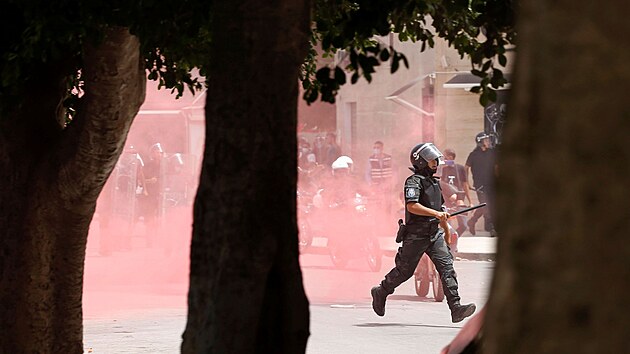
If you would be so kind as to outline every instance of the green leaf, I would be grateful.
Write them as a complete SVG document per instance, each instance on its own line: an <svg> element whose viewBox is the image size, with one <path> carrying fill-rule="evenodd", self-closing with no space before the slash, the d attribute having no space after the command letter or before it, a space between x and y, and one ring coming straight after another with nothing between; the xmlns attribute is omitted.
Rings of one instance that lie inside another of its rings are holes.
<svg viewBox="0 0 630 354"><path fill-rule="evenodd" d="M489 60L485 62L482 67L481 71L485 72L488 71L488 70L492 64L492 62L493 61Z"/></svg>
<svg viewBox="0 0 630 354"><path fill-rule="evenodd" d="M312 90L308 92L307 101L308 102L314 102L316 101L318 96L318 92L316 90Z"/></svg>
<svg viewBox="0 0 630 354"><path fill-rule="evenodd" d="M504 67L506 67L507 63L507 57L505 55L501 54L498 57L499 64Z"/></svg>
<svg viewBox="0 0 630 354"><path fill-rule="evenodd" d="M386 48L385 48L381 51L380 55L380 59L383 63L384 62L388 60L389 60L390 56L389 50Z"/></svg>
<svg viewBox="0 0 630 354"><path fill-rule="evenodd" d="M344 38L340 36L335 36L332 40L331 42L333 47L337 48L341 48L345 47L344 42Z"/></svg>
<svg viewBox="0 0 630 354"><path fill-rule="evenodd" d="M356 71L352 76L351 79L351 83L354 84L358 81L359 77L359 75Z"/></svg>
<svg viewBox="0 0 630 354"><path fill-rule="evenodd" d="M357 63L357 59L358 57L357 53L353 48L350 52L350 64L355 68L357 68L358 67Z"/></svg>
<svg viewBox="0 0 630 354"><path fill-rule="evenodd" d="M380 49L380 45L379 45L375 47L374 46L370 46L365 48L365 51L369 53L378 54L378 53Z"/></svg>
<svg viewBox="0 0 630 354"><path fill-rule="evenodd" d="M338 66L336 66L335 69L335 81L340 85L342 85L346 83L346 75L344 71Z"/></svg>
<svg viewBox="0 0 630 354"><path fill-rule="evenodd" d="M392 60L391 69L392 70L390 70L392 74L396 72L398 70L399 66L399 62L400 58L395 55Z"/></svg>
<svg viewBox="0 0 630 354"><path fill-rule="evenodd" d="M409 69L409 64L407 59L405 55L403 54L401 54L401 57L406 68Z"/></svg>
<svg viewBox="0 0 630 354"><path fill-rule="evenodd" d="M488 99L493 102L496 102L497 98L497 95L496 90L490 89L488 89Z"/></svg>
<svg viewBox="0 0 630 354"><path fill-rule="evenodd" d="M324 68L320 68L316 73L316 79L320 82L325 82L329 80L330 78L330 68L326 67L322 67Z"/></svg>
<svg viewBox="0 0 630 354"><path fill-rule="evenodd" d="M485 91L480 95L479 101L480 103L483 107L486 107L489 101L487 95Z"/></svg>

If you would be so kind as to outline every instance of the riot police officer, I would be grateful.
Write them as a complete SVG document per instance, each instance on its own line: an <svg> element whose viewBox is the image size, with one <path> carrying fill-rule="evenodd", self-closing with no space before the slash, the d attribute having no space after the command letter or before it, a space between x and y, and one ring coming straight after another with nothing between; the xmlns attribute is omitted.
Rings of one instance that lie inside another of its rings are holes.
<svg viewBox="0 0 630 354"><path fill-rule="evenodd" d="M467 223L468 228L472 235L476 234L475 224L482 215L484 218L484 229L489 232L492 237L496 236L496 232L494 226L492 213L494 209L494 181L497 171L495 150L492 146L491 135L481 132L476 135L475 139L477 146L469 155L465 164L467 176L472 172L473 185L480 203L487 203L489 207L477 209Z"/></svg>
<svg viewBox="0 0 630 354"><path fill-rule="evenodd" d="M448 226L446 221L450 215L443 210L444 202L438 180L432 176L437 170L442 154L432 143L421 143L412 149L410 157L414 173L406 179L404 188L405 206L405 230L402 240L402 245L398 250L395 259L395 266L385 277L380 284L371 289L373 311L378 315L384 317L386 297L393 293L395 288L412 276L422 254L426 252L435 265L440 276L451 313L452 322L456 323L473 314L476 308L474 304L461 305L458 290L458 285L453 265L453 258L449 250L447 242L449 238ZM432 222L431 218L436 218L442 228L438 228L438 222Z"/></svg>
<svg viewBox="0 0 630 354"><path fill-rule="evenodd" d="M161 179L162 173L162 159L164 155L164 151L160 143L154 143L149 150L149 159L146 160L142 168L142 176L143 194L139 195L140 199L139 201L146 228L147 245L152 246L154 241L158 238L159 230L159 222L161 203L161 195L162 183Z"/></svg>

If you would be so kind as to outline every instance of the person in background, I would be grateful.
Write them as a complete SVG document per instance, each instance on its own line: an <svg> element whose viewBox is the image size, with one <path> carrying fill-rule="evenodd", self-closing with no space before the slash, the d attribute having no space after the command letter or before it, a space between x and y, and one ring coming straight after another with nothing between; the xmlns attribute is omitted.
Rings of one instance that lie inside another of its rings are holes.
<svg viewBox="0 0 630 354"><path fill-rule="evenodd" d="M325 153L325 147L326 149L325 142L326 138L324 136L318 135L314 138L312 150L315 155L316 161L318 164L323 165Z"/></svg>
<svg viewBox="0 0 630 354"><path fill-rule="evenodd" d="M366 179L370 186L373 194L373 197L381 203L384 211L389 212L391 211L393 182L393 168L391 155L384 153L383 149L385 144L381 141L376 141L373 145L373 152L368 159L368 167L366 173Z"/></svg>
<svg viewBox="0 0 630 354"><path fill-rule="evenodd" d="M298 162L298 189L303 193L309 193L311 194L316 192L319 186L319 180L325 168L324 166L317 163L316 157L315 153L311 150L310 145L306 139L300 137L299 141Z"/></svg>
<svg viewBox="0 0 630 354"><path fill-rule="evenodd" d="M437 173L440 177L440 181L443 185L442 190L449 193L445 198L448 207L453 210L459 207L465 206L467 199L470 206L471 202L469 188L466 176L466 170L464 166L455 162L456 154L453 149L447 148L444 152L445 159L444 164L440 165ZM465 215L461 214L456 217L457 223L456 231L460 237L467 228L467 219Z"/></svg>
<svg viewBox="0 0 630 354"><path fill-rule="evenodd" d="M151 246L153 242L158 236L158 226L160 206L161 186L160 180L161 174L161 164L164 151L160 143L154 143L149 150L149 157L145 162L141 172L143 193L140 197L141 208L147 233L147 244Z"/></svg>
<svg viewBox="0 0 630 354"><path fill-rule="evenodd" d="M492 215L494 211L494 181L497 171L495 150L492 147L491 136L484 132L480 132L475 138L477 146L469 155L465 163L467 175L472 175L473 181L473 187L477 194L479 203L487 203L487 207L477 209L467 223L469 230L472 235L476 234L475 224L483 215L484 219L484 229L489 232L492 237L496 236Z"/></svg>
<svg viewBox="0 0 630 354"><path fill-rule="evenodd" d="M392 156L383 152L384 144L382 141L376 141L373 145L373 153L369 157L368 161L369 163L367 173L367 181L374 186L391 186L392 176Z"/></svg>
<svg viewBox="0 0 630 354"><path fill-rule="evenodd" d="M325 143L323 160L322 164L326 166L330 167L335 160L341 156L341 150L339 146L336 141L336 135L330 132L326 134L326 139Z"/></svg>
<svg viewBox="0 0 630 354"><path fill-rule="evenodd" d="M300 137L298 140L298 166L302 168L306 168L305 167L308 163L309 154L314 156L313 150L312 152L310 144L304 137Z"/></svg>
<svg viewBox="0 0 630 354"><path fill-rule="evenodd" d="M360 185L355 177L352 173L353 169L353 160L347 156L339 156L331 165L331 177L326 182L324 190L324 195L328 205L343 206L341 207L352 206L352 201L360 189Z"/></svg>

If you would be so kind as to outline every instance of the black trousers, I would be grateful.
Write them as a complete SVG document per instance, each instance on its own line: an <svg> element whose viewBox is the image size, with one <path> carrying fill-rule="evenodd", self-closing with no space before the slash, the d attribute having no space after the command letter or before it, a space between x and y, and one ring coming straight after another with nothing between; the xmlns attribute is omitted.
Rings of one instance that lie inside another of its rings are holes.
<svg viewBox="0 0 630 354"><path fill-rule="evenodd" d="M453 265L453 258L445 241L441 231L432 237L425 237L411 240L407 239L404 240L395 257L395 266L385 277L381 284L382 288L390 294L394 292L394 289L407 280L413 275L420 259L423 253L426 253L434 263L440 276L449 308L459 304L460 298L458 291L458 284L455 271Z"/></svg>
<svg viewBox="0 0 630 354"><path fill-rule="evenodd" d="M475 210L470 220L473 224L477 222L483 215L484 219L484 231L491 231L494 227L493 217L494 199L494 195L493 191L488 189L489 190L478 190L476 191L479 203L487 203L487 207L480 208Z"/></svg>

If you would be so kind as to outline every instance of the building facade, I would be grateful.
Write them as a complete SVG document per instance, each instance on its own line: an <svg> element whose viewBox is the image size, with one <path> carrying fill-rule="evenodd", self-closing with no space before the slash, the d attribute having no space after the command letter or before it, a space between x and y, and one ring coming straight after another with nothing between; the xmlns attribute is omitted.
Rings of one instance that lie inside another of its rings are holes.
<svg viewBox="0 0 630 354"><path fill-rule="evenodd" d="M337 98L336 109L336 131L343 153L352 156L359 170L367 169L367 159L371 152L373 142L379 140L384 142L386 151L394 157L398 174L406 176L410 149L419 142L432 142L442 150L449 147L457 152L457 162L463 164L468 154L475 146L474 136L479 132L493 128L500 128L500 124L490 124L485 117L486 109L479 104L479 95L468 92L479 80L470 74L471 67L470 60L461 57L443 41L437 40L434 48L420 53L420 43L399 42L394 35L378 38L384 45L391 45L407 57L409 64L408 69L401 65L397 73L391 74L389 64L377 68L371 83L362 78L354 85L348 84L342 87ZM499 106L504 114L505 103L500 103L487 111L496 113Z"/></svg>

